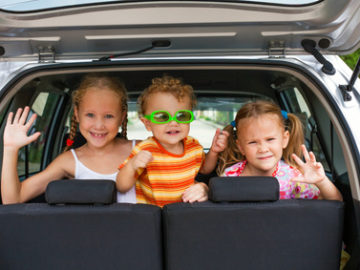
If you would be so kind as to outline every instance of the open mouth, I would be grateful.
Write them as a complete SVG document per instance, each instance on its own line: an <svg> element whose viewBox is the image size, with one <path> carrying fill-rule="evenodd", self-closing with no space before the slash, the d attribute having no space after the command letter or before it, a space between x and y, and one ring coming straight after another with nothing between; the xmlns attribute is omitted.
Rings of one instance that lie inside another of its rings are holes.
<svg viewBox="0 0 360 270"><path fill-rule="evenodd" d="M91 136L97 138L102 139L100 138L104 138L106 135L106 133L98 133L90 132Z"/></svg>
<svg viewBox="0 0 360 270"><path fill-rule="evenodd" d="M166 132L166 134L171 135L176 135L180 133L180 131L174 130Z"/></svg>

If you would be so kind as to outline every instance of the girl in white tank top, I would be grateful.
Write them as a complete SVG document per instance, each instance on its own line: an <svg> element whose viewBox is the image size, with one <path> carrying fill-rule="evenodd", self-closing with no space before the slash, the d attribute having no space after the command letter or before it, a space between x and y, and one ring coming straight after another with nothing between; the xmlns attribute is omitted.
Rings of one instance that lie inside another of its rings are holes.
<svg viewBox="0 0 360 270"><path fill-rule="evenodd" d="M73 154L75 161L75 173L74 177L76 180L89 179L108 179L116 182L116 178L117 172L116 172L112 174L101 174L94 171L88 168L80 161L79 160L76 154L74 149L71 149L71 153ZM117 192L117 202L120 203L136 203L136 198L135 185L134 187L125 193L123 193ZM132 146L134 147L136 143L136 141L132 139Z"/></svg>
<svg viewBox="0 0 360 270"><path fill-rule="evenodd" d="M67 139L65 151L58 156L43 170L39 173L32 175L23 181L20 181L17 171L17 156L20 148L40 138L40 131L29 135L29 130L36 120L36 113L30 111L30 107L19 108L16 113L10 112L8 116L3 136L3 150L1 192L3 204L18 203L25 202L43 193L50 182L66 178L87 179L111 179L115 181L116 173L110 174L100 174L95 171L112 172L131 153L131 142L127 140L127 96L125 87L118 78L109 76L103 73L93 73L85 76L77 89L72 94L72 103L74 111L70 124L69 138ZM129 192L118 194L117 201L135 203L136 199L134 186ZM68 151L74 142L77 129L87 142L75 151ZM79 161L78 156L91 161L87 166L91 166L91 170ZM116 137L121 129L120 138ZM72 155L76 160L73 164Z"/></svg>

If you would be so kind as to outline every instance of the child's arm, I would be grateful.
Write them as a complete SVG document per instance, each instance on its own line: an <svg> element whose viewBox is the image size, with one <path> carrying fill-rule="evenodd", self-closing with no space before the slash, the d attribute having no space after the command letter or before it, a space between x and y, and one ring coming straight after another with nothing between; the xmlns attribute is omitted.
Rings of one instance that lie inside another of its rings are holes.
<svg viewBox="0 0 360 270"><path fill-rule="evenodd" d="M15 115L12 113L9 114L4 131L4 135L3 139L4 145L1 181L1 189L2 199L4 204L24 202L40 194L45 190L47 183L53 180L61 178L64 174L60 160L65 163L69 159L59 158L57 162L53 162L42 172L31 177L20 183L17 171L18 152L20 148L36 140L39 136L41 132L37 132L30 136L27 135L29 129L36 119L36 114L32 115L28 122L26 121L29 111L29 107L25 107L25 110L18 109Z"/></svg>
<svg viewBox="0 0 360 270"><path fill-rule="evenodd" d="M148 163L153 160L152 154L148 151L143 150L139 152L124 165L119 171L116 178L116 186L119 191L124 193L131 189L135 184L136 181L135 174L138 168L145 168Z"/></svg>
<svg viewBox="0 0 360 270"><path fill-rule="evenodd" d="M302 150L304 155L305 163L300 159L297 155L293 154L293 158L298 165L302 173L303 174L290 180L293 181L297 181L305 183L314 184L319 188L320 192L320 197L324 199L331 200L337 200L342 201L342 195L332 182L326 177L325 172L321 163L316 161L315 155L311 152L309 153L304 145L302 145Z"/></svg>
<svg viewBox="0 0 360 270"><path fill-rule="evenodd" d="M221 130L218 128L214 136L211 147L209 151L206 155L204 162L201 168L200 169L200 173L204 174L208 174L212 172L215 168L217 164L218 156L222 151L224 151L227 146L228 139L229 133L226 131Z"/></svg>

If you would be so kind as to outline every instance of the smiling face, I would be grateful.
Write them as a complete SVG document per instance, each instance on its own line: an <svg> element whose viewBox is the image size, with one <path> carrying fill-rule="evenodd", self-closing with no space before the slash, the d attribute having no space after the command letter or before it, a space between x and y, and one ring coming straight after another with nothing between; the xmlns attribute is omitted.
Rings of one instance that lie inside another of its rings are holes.
<svg viewBox="0 0 360 270"><path fill-rule="evenodd" d="M78 122L79 122L79 128L81 133L87 141L88 144L96 147L104 147L113 141L117 134L120 126L126 114L122 111L121 100L118 94L107 88L99 89L95 87L89 87L82 98L79 106L74 108L74 112Z"/></svg>
<svg viewBox="0 0 360 270"><path fill-rule="evenodd" d="M287 145L289 140L289 132L285 131L278 116L277 115L268 113L255 117L246 118L239 121L237 125L237 145L240 151L245 157L248 162L244 170L244 175L248 175L271 176L274 171L279 160L282 158L283 150Z"/></svg>
<svg viewBox="0 0 360 270"><path fill-rule="evenodd" d="M187 137L190 129L190 124L180 124L175 121L171 121L165 124L157 124L153 123L149 120L142 117L141 120L144 124L147 130L152 132L154 136L166 150L173 153L177 153L182 152L182 140ZM177 111L182 110L191 110L191 103L189 97L185 97L179 101L176 97L169 93L165 92L157 92L148 96L146 102L146 106L144 114L149 115L153 112L158 110L162 110L167 111L173 116Z"/></svg>

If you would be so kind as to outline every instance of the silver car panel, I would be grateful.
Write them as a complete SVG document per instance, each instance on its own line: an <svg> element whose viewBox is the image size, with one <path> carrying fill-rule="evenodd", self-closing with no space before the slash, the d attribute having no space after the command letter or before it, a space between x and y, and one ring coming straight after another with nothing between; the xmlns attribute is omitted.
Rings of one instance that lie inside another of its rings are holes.
<svg viewBox="0 0 360 270"><path fill-rule="evenodd" d="M154 40L166 40L170 42L169 46L159 46L143 53L146 56L231 55L261 55L277 48L283 49L286 55L302 53L301 41L305 38L314 39L325 54L345 54L353 51L359 46L360 30L360 2L356 0L327 0L313 5L294 7L245 3L221 2L165 1L155 1L108 4L23 13L0 12L0 45L5 49L0 61L38 60L41 56L56 60L63 59L94 59L109 55L140 50L151 46Z"/></svg>

